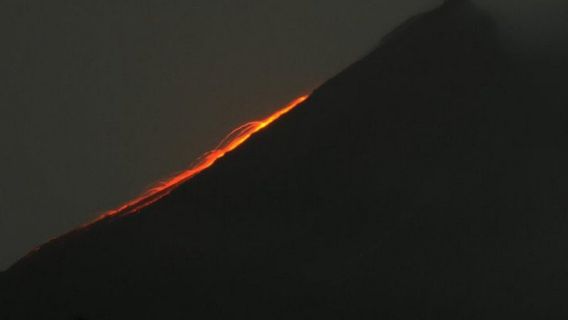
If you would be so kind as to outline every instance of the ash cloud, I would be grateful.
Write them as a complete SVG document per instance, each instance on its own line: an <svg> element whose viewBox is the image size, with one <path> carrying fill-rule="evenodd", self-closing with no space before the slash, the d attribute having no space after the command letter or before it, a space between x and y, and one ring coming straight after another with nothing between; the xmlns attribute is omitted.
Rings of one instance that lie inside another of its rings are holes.
<svg viewBox="0 0 568 320"><path fill-rule="evenodd" d="M564 0L475 0L475 3L487 10L494 16L499 25L502 35L504 43L509 45L512 49L519 53L530 54L545 54L560 57L568 53L568 2Z"/></svg>

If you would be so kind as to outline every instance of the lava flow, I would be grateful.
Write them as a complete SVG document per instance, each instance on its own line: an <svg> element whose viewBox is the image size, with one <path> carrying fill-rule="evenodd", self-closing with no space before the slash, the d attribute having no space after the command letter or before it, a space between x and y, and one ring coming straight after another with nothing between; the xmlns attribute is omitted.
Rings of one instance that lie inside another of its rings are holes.
<svg viewBox="0 0 568 320"><path fill-rule="evenodd" d="M290 111L303 102L308 99L309 95L304 95L291 102L287 105L263 120L251 122L243 125L234 130L220 142L216 148L206 153L199 158L186 170L164 181L158 183L138 197L113 210L108 211L97 218L93 223L113 216L125 214L132 214L154 203L167 195L178 186L213 165L219 159L229 152L235 149L251 137L252 135L266 127L279 118Z"/></svg>

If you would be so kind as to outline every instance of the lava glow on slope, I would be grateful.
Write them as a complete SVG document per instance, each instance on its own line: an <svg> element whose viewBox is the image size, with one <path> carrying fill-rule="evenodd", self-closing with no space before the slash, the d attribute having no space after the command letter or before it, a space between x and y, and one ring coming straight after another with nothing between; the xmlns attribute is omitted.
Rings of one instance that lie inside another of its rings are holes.
<svg viewBox="0 0 568 320"><path fill-rule="evenodd" d="M216 148L204 154L198 159L186 170L170 178L160 182L138 197L113 210L107 211L88 225L113 216L135 213L159 200L168 194L178 186L213 165L219 159L229 152L235 149L251 137L252 135L266 127L279 118L293 109L300 104L308 99L310 95L304 95L291 102L287 105L266 118L259 121L250 122L239 127L234 130L220 142Z"/></svg>

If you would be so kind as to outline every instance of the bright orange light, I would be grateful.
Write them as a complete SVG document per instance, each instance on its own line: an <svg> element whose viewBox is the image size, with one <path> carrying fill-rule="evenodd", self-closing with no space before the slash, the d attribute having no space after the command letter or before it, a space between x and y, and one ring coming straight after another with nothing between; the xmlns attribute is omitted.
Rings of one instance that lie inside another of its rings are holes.
<svg viewBox="0 0 568 320"><path fill-rule="evenodd" d="M206 153L199 158L186 170L164 181L160 182L138 197L113 210L111 210L103 214L90 224L107 218L121 214L132 214L154 203L167 195L178 186L213 165L219 159L229 152L235 149L251 137L252 135L266 127L283 115L287 113L300 104L308 99L309 95L305 95L296 99L270 116L262 120L248 123L241 126L234 130L222 140L216 148Z"/></svg>

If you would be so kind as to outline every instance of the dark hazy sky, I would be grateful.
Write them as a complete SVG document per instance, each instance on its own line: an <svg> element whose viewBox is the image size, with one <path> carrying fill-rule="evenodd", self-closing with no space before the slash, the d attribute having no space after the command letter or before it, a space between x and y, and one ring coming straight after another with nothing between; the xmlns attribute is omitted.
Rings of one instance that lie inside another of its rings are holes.
<svg viewBox="0 0 568 320"><path fill-rule="evenodd" d="M0 78L2 82L0 129L1 156L0 161L0 271L33 247L95 217L100 212L113 207L144 190L151 183L185 167L204 151L209 149L233 127L269 113L296 96L311 90L372 48L383 34L411 15L431 7L442 1L408 0L241 0L108 0L102 1L72 0L4 0L0 6L0 25L2 44Z"/></svg>
<svg viewBox="0 0 568 320"><path fill-rule="evenodd" d="M96 217L99 212L112 208L142 191L153 182L185 167L237 125L268 114L288 101L311 90L374 47L382 35L410 16L439 4L440 0L131 0L4 0L0 5L1 65L0 170L0 271L33 247ZM551 6L543 7L535 0L496 1L478 0L503 16L512 34L521 34L524 41L546 46L551 29L559 29L568 18L564 0L546 0Z"/></svg>

